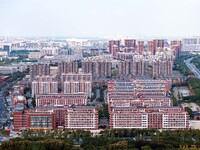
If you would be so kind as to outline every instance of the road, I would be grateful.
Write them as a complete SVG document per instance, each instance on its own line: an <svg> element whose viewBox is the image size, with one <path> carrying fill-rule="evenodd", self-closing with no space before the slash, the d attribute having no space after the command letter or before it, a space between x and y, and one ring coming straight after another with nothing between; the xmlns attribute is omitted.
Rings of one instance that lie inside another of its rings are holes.
<svg viewBox="0 0 200 150"><path fill-rule="evenodd" d="M88 102L88 104L93 105L100 106L101 108L103 104L106 103L107 99L107 97L106 90L103 90L103 99L104 97L103 102L96 101L98 100L96 99L100 98L100 91L101 93L100 89L96 89L95 93L96 91L96 97L92 102Z"/></svg>
<svg viewBox="0 0 200 150"><path fill-rule="evenodd" d="M10 86L13 82L8 82L5 86L0 89L0 128L2 128L2 126L7 120L8 118L9 120L9 116L10 116L8 111L7 108L5 101L6 103L6 101L4 97L4 93L3 93L6 88Z"/></svg>
<svg viewBox="0 0 200 150"><path fill-rule="evenodd" d="M175 99L176 97L177 103L179 99L178 94L178 88L176 87L173 88L174 94Z"/></svg>
<svg viewBox="0 0 200 150"><path fill-rule="evenodd" d="M13 131L13 123L10 119L10 113L7 109L6 102L6 100L4 96L4 90L12 84L14 83L14 81L12 82L7 82L7 84L3 87L0 89L0 127L2 130L3 126L3 124L5 129L10 129L10 134L9 136L3 135L0 133L0 143L7 141L11 138L20 136L20 135ZM12 99L12 96L9 97ZM12 106L12 103L11 104Z"/></svg>
<svg viewBox="0 0 200 150"><path fill-rule="evenodd" d="M96 89L96 98L99 98L100 96L100 89L98 89L100 88Z"/></svg>
<svg viewBox="0 0 200 150"><path fill-rule="evenodd" d="M2 127L2 125L6 122L7 118L7 108L5 103L5 99L3 93L3 89L0 93L0 127Z"/></svg>
<svg viewBox="0 0 200 150"><path fill-rule="evenodd" d="M194 57L190 58L184 61L186 65L194 74L196 78L200 79L200 72L198 68L197 69L195 65L191 63L191 61L193 58Z"/></svg>

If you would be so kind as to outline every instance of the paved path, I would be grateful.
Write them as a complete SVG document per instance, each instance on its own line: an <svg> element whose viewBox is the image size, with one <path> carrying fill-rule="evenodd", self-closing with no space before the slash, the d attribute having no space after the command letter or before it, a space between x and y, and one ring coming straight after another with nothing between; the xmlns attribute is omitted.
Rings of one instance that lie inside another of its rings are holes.
<svg viewBox="0 0 200 150"><path fill-rule="evenodd" d="M191 63L191 61L193 58L194 57L190 58L184 61L187 67L194 73L195 77L198 77L196 78L200 79L200 72L198 68L197 69L195 65Z"/></svg>

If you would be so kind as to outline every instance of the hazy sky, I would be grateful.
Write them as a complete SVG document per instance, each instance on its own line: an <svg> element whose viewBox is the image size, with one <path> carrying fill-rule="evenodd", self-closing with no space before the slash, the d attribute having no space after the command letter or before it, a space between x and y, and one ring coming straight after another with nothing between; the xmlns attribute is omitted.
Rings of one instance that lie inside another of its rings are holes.
<svg viewBox="0 0 200 150"><path fill-rule="evenodd" d="M0 35L13 36L55 36L78 37L111 37L115 36L146 37L168 37L195 36L200 35L200 0L0 0Z"/></svg>

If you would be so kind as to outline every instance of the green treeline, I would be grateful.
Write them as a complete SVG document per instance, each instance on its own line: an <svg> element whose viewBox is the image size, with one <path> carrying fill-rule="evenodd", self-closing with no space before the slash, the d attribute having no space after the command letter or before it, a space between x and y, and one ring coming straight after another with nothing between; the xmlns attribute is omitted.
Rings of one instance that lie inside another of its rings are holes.
<svg viewBox="0 0 200 150"><path fill-rule="evenodd" d="M192 70L191 72L190 70L186 65L184 61L185 60L186 60L192 57L191 55L184 55L182 56L181 56L174 61L174 65L173 70L177 70L178 71L185 76L187 76L193 74Z"/></svg>
<svg viewBox="0 0 200 150"><path fill-rule="evenodd" d="M38 50L12 50L10 53L10 55L27 55L31 52L41 52Z"/></svg>
<svg viewBox="0 0 200 150"><path fill-rule="evenodd" d="M1 145L0 149L5 150L15 150L13 149L20 150L70 150L72 147L73 146L69 143L65 142L62 140L57 140L53 139L49 140L37 141L24 140L20 139L20 140L13 139L9 141L4 143Z"/></svg>
<svg viewBox="0 0 200 150"><path fill-rule="evenodd" d="M200 80L196 78L188 78L187 81L189 85L190 86L191 86L193 91L196 96L200 96Z"/></svg>
<svg viewBox="0 0 200 150"><path fill-rule="evenodd" d="M185 97L184 96L183 100L189 102L194 102L199 105L200 105L200 80L196 78L189 78L188 77L187 82L191 91L193 91L194 95Z"/></svg>
<svg viewBox="0 0 200 150"><path fill-rule="evenodd" d="M46 132L42 131L32 131L24 132L23 138L16 138L4 143L0 146L0 150L11 150L13 149L24 150L72 150L117 150L149 150L183 150L179 147L188 147L188 148L196 146L196 147L200 147L200 130L168 130L160 131L156 129L106 129L100 132L99 135L92 136L92 134L88 131L80 130L50 131Z"/></svg>
<svg viewBox="0 0 200 150"><path fill-rule="evenodd" d="M159 130L149 129L144 130L130 129L115 129L111 130L107 130L103 131L101 136L93 137L86 137L81 145L82 148L86 150L107 150L105 149L112 150L126 149L133 150L141 150L145 149L152 150L173 150L178 149L182 146L192 147L194 145L199 146L200 144L200 134L199 130L186 130L168 131L170 130L160 132Z"/></svg>
<svg viewBox="0 0 200 150"><path fill-rule="evenodd" d="M200 68L200 56L198 55L194 57L191 61L191 63L193 63L199 70Z"/></svg>

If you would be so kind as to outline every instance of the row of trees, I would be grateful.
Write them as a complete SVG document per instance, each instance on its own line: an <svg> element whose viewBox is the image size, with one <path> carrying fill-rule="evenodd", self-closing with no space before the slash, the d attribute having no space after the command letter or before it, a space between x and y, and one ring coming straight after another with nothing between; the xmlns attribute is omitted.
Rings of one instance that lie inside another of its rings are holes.
<svg viewBox="0 0 200 150"><path fill-rule="evenodd" d="M23 72L17 72L12 74L8 74L9 77L8 82L15 82L13 81L17 82L17 80L21 80L26 76L27 72L27 71ZM13 90L12 89L12 86L16 83L13 83L7 87L4 91L4 95L7 96L9 96L9 91ZM6 84L5 82L4 87Z"/></svg>
<svg viewBox="0 0 200 150"><path fill-rule="evenodd" d="M4 82L0 84L0 89L6 85L6 82Z"/></svg>
<svg viewBox="0 0 200 150"><path fill-rule="evenodd" d="M102 108L99 109L99 114L98 112L99 118L99 119L104 118L109 119L109 115L108 104L103 104Z"/></svg>
<svg viewBox="0 0 200 150"><path fill-rule="evenodd" d="M22 150L68 150L72 149L72 147L73 145L69 143L62 140L53 140L55 139L39 141L34 141L19 139L12 139L11 141L5 142L1 145L0 150L15 150L13 149Z"/></svg>
<svg viewBox="0 0 200 150"><path fill-rule="evenodd" d="M82 130L68 130L66 129L65 131L59 130L52 130L54 131L46 130L48 131L40 130L28 130L27 132L23 132L22 137L27 140L35 140L33 141L40 139L40 140L45 139L67 139L67 138L71 139L75 139L77 140L82 137L90 137L91 135L92 134L88 131Z"/></svg>
<svg viewBox="0 0 200 150"><path fill-rule="evenodd" d="M22 138L17 138L11 139L7 142L5 142L0 146L0 150L12 150L16 148L16 149L25 150L65 150L75 149L73 146L73 141L75 142L79 142L81 138L82 139L86 138L91 137L91 133L89 131L79 130L64 130L66 131L58 130L51 131L49 130L46 131L42 130L29 130L27 131L22 133Z"/></svg>
<svg viewBox="0 0 200 150"><path fill-rule="evenodd" d="M26 75L27 73L28 75L29 70L25 70L24 72L18 72L20 71L10 74L5 74L7 75L1 74L0 75L7 76L9 77L8 82L10 82L14 81L18 79L19 80L23 79Z"/></svg>
<svg viewBox="0 0 200 150"><path fill-rule="evenodd" d="M179 143L171 141L162 142L160 141L144 141L142 140L136 141L125 139L109 139L102 137L98 137L100 138L87 138L81 145L81 147L85 150L172 150L179 149L181 146L182 145ZM183 145L185 145L186 144L182 144ZM191 147L191 145L188 146Z"/></svg>
<svg viewBox="0 0 200 150"><path fill-rule="evenodd" d="M22 80L26 75L27 73L28 75L28 70L27 70L23 72L19 72L19 71L15 73L7 75L9 76L9 81L14 81L18 79L18 80Z"/></svg>
<svg viewBox="0 0 200 150"><path fill-rule="evenodd" d="M200 105L200 80L196 78L188 78L187 81L188 84L191 89L194 93L195 95L184 97L183 96L183 101L186 102L194 102L199 105Z"/></svg>
<svg viewBox="0 0 200 150"><path fill-rule="evenodd" d="M193 72L188 68L184 62L184 60L188 59L192 57L192 55L183 55L181 56L174 61L174 65L173 70L177 70L178 71L185 76L187 76L193 74Z"/></svg>
<svg viewBox="0 0 200 150"><path fill-rule="evenodd" d="M41 52L38 50L12 50L10 53L10 55L27 55L31 52Z"/></svg>
<svg viewBox="0 0 200 150"><path fill-rule="evenodd" d="M93 136L89 131L79 130L67 130L63 131L59 130L51 131L47 131L45 132L41 130L39 131L28 131L23 133L22 138L16 138L4 143L0 146L0 150L11 150L15 148L18 149L40 149L38 150L55 149L57 150L62 149L74 149L74 143L79 142L81 149L88 150L95 150L97 149L102 150L109 149L107 150L130 149L158 149L156 150L165 149L179 149L180 146L185 145L189 147L193 145L200 146L200 130L176 130L172 131L168 130L160 131L156 129L139 129L141 130L135 129L106 129L97 136Z"/></svg>
<svg viewBox="0 0 200 150"><path fill-rule="evenodd" d="M199 70L200 68L200 56L198 55L194 57L191 61L191 63L193 63Z"/></svg>
<svg viewBox="0 0 200 150"><path fill-rule="evenodd" d="M172 130L174 131L169 130L165 130L161 131L156 129L139 129L141 130L135 129L113 129L109 130L104 130L102 133L101 132L102 136L110 138L133 138L136 140L147 140L149 139L153 141L153 140L160 141L171 140L179 142L189 142L189 143L193 141L200 142L200 134L199 130Z"/></svg>
<svg viewBox="0 0 200 150"><path fill-rule="evenodd" d="M186 146L190 147L194 145L200 146L200 134L199 130L182 130L168 131L170 130L160 132L159 130L149 129L140 130L134 129L114 129L112 130L108 130L102 131L101 136L97 137L89 137L85 138L85 139L81 145L82 148L87 149L108 149L112 150L117 149L159 149L157 150L164 149L177 149L183 145L188 145Z"/></svg>
<svg viewBox="0 0 200 150"><path fill-rule="evenodd" d="M192 89L196 96L200 96L200 80L197 78L188 78L187 81L189 85L189 87L190 85Z"/></svg>
<svg viewBox="0 0 200 150"><path fill-rule="evenodd" d="M100 87L93 87L92 91L93 95L91 98L94 100L96 97L97 99L97 101L102 102L104 101L104 92L107 88L107 86L104 86ZM97 97L96 92L97 88L100 92L99 94L100 94L98 98Z"/></svg>
<svg viewBox="0 0 200 150"><path fill-rule="evenodd" d="M18 58L16 59L2 59L4 60L0 61L0 65L4 65L2 66L7 65L14 63L18 63L28 58L28 55L17 55Z"/></svg>
<svg viewBox="0 0 200 150"><path fill-rule="evenodd" d="M104 92L107 88L107 86L104 86L100 87L100 96L97 100L101 102L105 101L104 100Z"/></svg>

